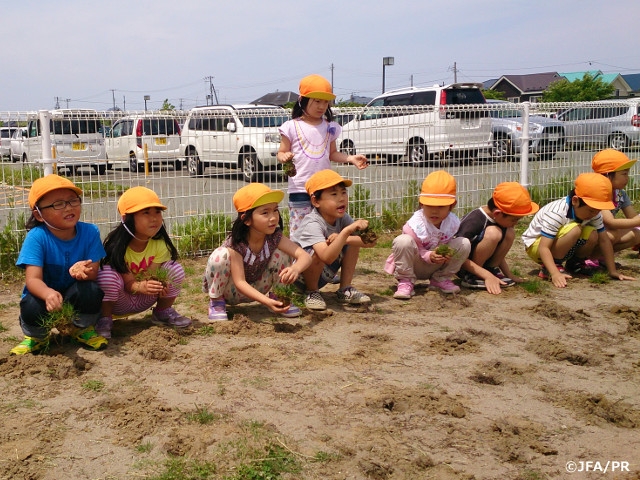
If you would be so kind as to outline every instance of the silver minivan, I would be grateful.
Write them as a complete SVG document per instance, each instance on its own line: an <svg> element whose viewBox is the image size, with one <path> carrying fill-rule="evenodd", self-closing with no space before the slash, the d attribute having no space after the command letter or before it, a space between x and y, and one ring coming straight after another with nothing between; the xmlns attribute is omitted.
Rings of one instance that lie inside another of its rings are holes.
<svg viewBox="0 0 640 480"><path fill-rule="evenodd" d="M451 158L468 160L486 155L491 149L491 122L481 89L482 85L475 83L456 83L448 85L435 85L431 87L413 87L390 91L375 98L352 120L344 125L337 143L339 150L348 153L357 153L372 157L385 157L392 160L404 158L408 164L420 165L430 160L442 160Z"/></svg>
<svg viewBox="0 0 640 480"><path fill-rule="evenodd" d="M625 100L606 100L579 104L560 113L557 118L563 123L565 129L567 144L569 146L581 148L592 146L597 148L608 147L620 150L624 150L633 146L640 144L640 99L629 99Z"/></svg>

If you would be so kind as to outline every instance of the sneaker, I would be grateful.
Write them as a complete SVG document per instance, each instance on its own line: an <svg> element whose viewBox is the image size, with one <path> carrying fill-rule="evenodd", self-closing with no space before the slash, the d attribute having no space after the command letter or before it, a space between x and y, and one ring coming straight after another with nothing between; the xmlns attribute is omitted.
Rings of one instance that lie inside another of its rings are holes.
<svg viewBox="0 0 640 480"><path fill-rule="evenodd" d="M339 274L337 274L331 279L330 283L333 284L340 284L340 278Z"/></svg>
<svg viewBox="0 0 640 480"><path fill-rule="evenodd" d="M339 302L357 305L368 303L371 301L370 297L358 291L355 287L350 286L336 291L337 298Z"/></svg>
<svg viewBox="0 0 640 480"><path fill-rule="evenodd" d="M466 288L479 289L485 289L486 287L484 280L474 275L469 272L465 272L464 274L460 276L461 280L461 286Z"/></svg>
<svg viewBox="0 0 640 480"><path fill-rule="evenodd" d="M510 278L505 276L504 274L499 267L495 266L496 267L484 267L496 277L501 280L506 284L501 286L503 287L503 288L512 286L516 284L516 282Z"/></svg>
<svg viewBox="0 0 640 480"><path fill-rule="evenodd" d="M412 282L408 281L400 281L398 284L397 289L393 296L394 298L399 299L407 300L411 298L411 297L415 295L415 291Z"/></svg>
<svg viewBox="0 0 640 480"><path fill-rule="evenodd" d="M299 307L298 307L292 303L291 303L288 309L284 312L280 313L280 315L286 318L293 318L301 316L302 313ZM276 300L278 300L277 296L272 292L268 293L269 298Z"/></svg>
<svg viewBox="0 0 640 480"><path fill-rule="evenodd" d="M105 316L100 318L95 325L95 329L98 334L99 335L107 339L111 339L111 332L113 325L113 318L109 316Z"/></svg>
<svg viewBox="0 0 640 480"><path fill-rule="evenodd" d="M168 307L168 308L158 311L158 309L154 308L151 319L151 322L157 325L174 327L178 328L182 328L190 326L192 322L191 319L181 315L172 307Z"/></svg>
<svg viewBox="0 0 640 480"><path fill-rule="evenodd" d="M584 263L586 267L591 268L595 270L603 268L598 259L585 259ZM619 268L617 263L615 268Z"/></svg>
<svg viewBox="0 0 640 480"><path fill-rule="evenodd" d="M326 310L326 303L318 290L314 291L307 292L305 299L305 307L311 310Z"/></svg>
<svg viewBox="0 0 640 480"><path fill-rule="evenodd" d="M24 340L12 349L10 351L10 355L23 355L29 353L35 354L40 352L44 350L48 347L49 341L49 337L40 338L25 336Z"/></svg>
<svg viewBox="0 0 640 480"><path fill-rule="evenodd" d="M546 280L550 278L549 272L548 271L545 266L541 264L540 267L540 272L538 273L538 277ZM556 266L560 273L567 273L562 265L563 264L556 264Z"/></svg>
<svg viewBox="0 0 640 480"><path fill-rule="evenodd" d="M443 293L448 294L458 293L461 289L450 279L436 280L432 278L430 281L429 290L435 290L435 289L439 290Z"/></svg>
<svg viewBox="0 0 640 480"><path fill-rule="evenodd" d="M226 304L225 300L221 298L222 299L210 299L208 310L208 319L211 321L228 321L228 316L226 310Z"/></svg>
<svg viewBox="0 0 640 480"><path fill-rule="evenodd" d="M597 269L588 266L585 259L580 259L573 257L568 260L565 267L566 271L571 274L591 276L595 273Z"/></svg>
<svg viewBox="0 0 640 480"><path fill-rule="evenodd" d="M107 347L108 343L107 339L97 333L95 327L91 326L83 329L78 329L72 334L72 338L78 342L93 350L101 350Z"/></svg>

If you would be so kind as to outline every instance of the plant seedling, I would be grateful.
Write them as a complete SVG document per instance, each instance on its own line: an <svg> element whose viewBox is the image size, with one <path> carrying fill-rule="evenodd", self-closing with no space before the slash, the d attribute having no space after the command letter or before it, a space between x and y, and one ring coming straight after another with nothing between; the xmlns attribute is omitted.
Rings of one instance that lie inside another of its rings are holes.
<svg viewBox="0 0 640 480"><path fill-rule="evenodd" d="M168 286L171 282L170 281L169 271L167 269L162 267L158 267L158 268L151 272L146 271L140 274L136 278L137 281L152 280L158 281L163 284L164 287Z"/></svg>
<svg viewBox="0 0 640 480"><path fill-rule="evenodd" d="M282 302L284 307L291 305L292 303L298 306L302 303L300 299L300 295L292 284L290 285L278 284L273 287L272 291L280 302Z"/></svg>
<svg viewBox="0 0 640 480"><path fill-rule="evenodd" d="M457 252L457 251L446 244L441 244L435 249L435 253L442 256L449 257L453 257Z"/></svg>
<svg viewBox="0 0 640 480"><path fill-rule="evenodd" d="M63 302L62 306L60 310L48 312L48 313L42 320L42 326L49 331L54 328L62 335L70 335L75 328L72 321L77 317L77 313L73 305Z"/></svg>
<svg viewBox="0 0 640 480"><path fill-rule="evenodd" d="M294 177L297 173L297 170L294 163L293 164L293 160L289 160L283 164L283 176L286 178L290 177Z"/></svg>
<svg viewBox="0 0 640 480"><path fill-rule="evenodd" d="M371 244L376 242L378 237L376 232L368 227L362 230L356 230L355 234L356 236L360 236L364 244Z"/></svg>

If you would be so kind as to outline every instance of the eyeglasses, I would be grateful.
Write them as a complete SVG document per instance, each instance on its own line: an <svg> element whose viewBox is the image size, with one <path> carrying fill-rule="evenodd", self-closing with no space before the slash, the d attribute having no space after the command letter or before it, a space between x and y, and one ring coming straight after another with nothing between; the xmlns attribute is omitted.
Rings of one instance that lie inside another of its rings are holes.
<svg viewBox="0 0 640 480"><path fill-rule="evenodd" d="M39 206L38 209L41 210L49 208L53 208L55 210L63 210L68 205L72 207L76 207L82 204L82 200L79 196L69 201L62 200L56 201L49 205L45 206Z"/></svg>

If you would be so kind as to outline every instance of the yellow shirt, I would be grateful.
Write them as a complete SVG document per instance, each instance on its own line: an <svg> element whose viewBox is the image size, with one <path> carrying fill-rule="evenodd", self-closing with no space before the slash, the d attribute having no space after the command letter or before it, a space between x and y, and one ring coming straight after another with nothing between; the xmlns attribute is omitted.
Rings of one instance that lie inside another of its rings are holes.
<svg viewBox="0 0 640 480"><path fill-rule="evenodd" d="M171 254L163 239L150 239L143 252L136 252L128 247L125 253L125 261L131 273L136 274L147 271L152 263L161 264L171 259Z"/></svg>

